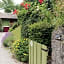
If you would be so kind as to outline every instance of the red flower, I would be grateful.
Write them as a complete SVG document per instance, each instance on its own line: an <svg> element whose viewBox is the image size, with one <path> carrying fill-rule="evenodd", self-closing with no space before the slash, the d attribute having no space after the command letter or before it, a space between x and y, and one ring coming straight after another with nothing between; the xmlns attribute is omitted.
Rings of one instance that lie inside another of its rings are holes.
<svg viewBox="0 0 64 64"><path fill-rule="evenodd" d="M39 3L42 4L42 2L45 0L39 0Z"/></svg>
<svg viewBox="0 0 64 64"><path fill-rule="evenodd" d="M28 9L28 5L27 2L24 6L26 10Z"/></svg>
<svg viewBox="0 0 64 64"><path fill-rule="evenodd" d="M25 6L26 7L29 5L26 3Z"/></svg>
<svg viewBox="0 0 64 64"><path fill-rule="evenodd" d="M28 10L28 7L25 7L26 10Z"/></svg>
<svg viewBox="0 0 64 64"><path fill-rule="evenodd" d="M13 14L17 14L19 12L15 9L13 13Z"/></svg>
<svg viewBox="0 0 64 64"><path fill-rule="evenodd" d="M26 3L25 5L24 4L24 3L19 4L21 5L22 7L23 5L26 10L28 10L31 5Z"/></svg>
<svg viewBox="0 0 64 64"><path fill-rule="evenodd" d="M28 4L29 7L32 5Z"/></svg>
<svg viewBox="0 0 64 64"><path fill-rule="evenodd" d="M24 6L24 3L19 4L22 6Z"/></svg>

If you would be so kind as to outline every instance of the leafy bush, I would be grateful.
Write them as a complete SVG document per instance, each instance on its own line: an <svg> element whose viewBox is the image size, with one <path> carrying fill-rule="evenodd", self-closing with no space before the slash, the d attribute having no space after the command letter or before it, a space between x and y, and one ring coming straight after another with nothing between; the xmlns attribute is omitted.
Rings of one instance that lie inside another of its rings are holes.
<svg viewBox="0 0 64 64"><path fill-rule="evenodd" d="M13 36L9 36L3 41L3 45L6 47L11 47L11 45L14 41L14 40Z"/></svg>
<svg viewBox="0 0 64 64"><path fill-rule="evenodd" d="M19 26L13 30L12 33L15 40L21 40L21 26Z"/></svg>
<svg viewBox="0 0 64 64"><path fill-rule="evenodd" d="M3 30L4 29L0 28L0 32L3 32Z"/></svg>
<svg viewBox="0 0 64 64"><path fill-rule="evenodd" d="M14 30L12 29L11 27L8 31L10 32Z"/></svg>
<svg viewBox="0 0 64 64"><path fill-rule="evenodd" d="M59 25L63 26L61 25L64 24L63 20L64 21L63 19L64 17L62 10L63 10L63 6L62 8L61 3L59 0L57 4L53 3L56 5L51 4L53 5L53 9L52 10L48 8L47 7L47 3L44 2L42 5L38 4L35 2L31 4L31 6L27 12L25 13L23 18L22 21L21 26L22 24L22 29L21 33L24 38L29 38L33 40L35 40L40 43L42 43L48 45L49 45L50 42L51 44L51 37L52 29L54 29L54 28L59 26ZM21 14L20 14L21 16L23 15Z"/></svg>
<svg viewBox="0 0 64 64"><path fill-rule="evenodd" d="M13 31L14 29L18 27L18 22L14 23L14 24L9 30L9 32Z"/></svg>
<svg viewBox="0 0 64 64"><path fill-rule="evenodd" d="M28 56L29 50L28 52L29 48L28 50L28 44L29 44L27 39L25 39L21 41L19 40L15 41L12 45L12 49L11 49L13 53L14 53L16 58L20 61L24 62L28 62Z"/></svg>
<svg viewBox="0 0 64 64"><path fill-rule="evenodd" d="M32 7L28 10L29 11L25 13L24 18L22 21L22 25L21 23L22 27L21 33L24 38L28 38L36 41L43 44L48 45L48 44L51 45L48 43L51 43L51 34L53 27L53 22L51 21L54 16L52 15L51 11L48 10L44 2L42 5L38 4L35 2L30 6Z"/></svg>
<svg viewBox="0 0 64 64"><path fill-rule="evenodd" d="M24 18L26 13L27 13L28 10L25 10L23 7L22 10L19 11L18 18L18 24L21 24Z"/></svg>
<svg viewBox="0 0 64 64"><path fill-rule="evenodd" d="M53 27L51 27L51 24L46 21L44 22L40 21L42 22L38 22L31 25L29 25L29 30L28 28L29 33L28 34L30 39L38 42L46 45L50 45L48 44L52 41L50 40L51 38L51 34Z"/></svg>
<svg viewBox="0 0 64 64"><path fill-rule="evenodd" d="M21 26L19 26L12 31L10 36L7 36L7 33L3 39L5 39L3 41L5 42L3 43L5 47L6 45L7 47L11 46L12 42L18 39L21 40Z"/></svg>
<svg viewBox="0 0 64 64"><path fill-rule="evenodd" d="M53 14L54 16L53 21L55 25L55 29L56 28L59 26L60 26L64 25L64 21L63 23L64 19L63 20L64 16L64 11L63 13L64 10L63 1L58 0L57 2L56 0L54 4L53 2Z"/></svg>

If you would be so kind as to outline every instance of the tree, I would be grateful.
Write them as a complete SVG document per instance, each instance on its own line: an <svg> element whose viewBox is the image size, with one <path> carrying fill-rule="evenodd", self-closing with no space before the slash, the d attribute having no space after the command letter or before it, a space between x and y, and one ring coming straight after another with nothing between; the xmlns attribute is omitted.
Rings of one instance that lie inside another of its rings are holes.
<svg viewBox="0 0 64 64"><path fill-rule="evenodd" d="M2 0L2 2L0 2L0 6L1 4L0 8L2 8L6 11L4 12L8 12L8 13L12 11L10 10L14 10L15 6L12 0Z"/></svg>

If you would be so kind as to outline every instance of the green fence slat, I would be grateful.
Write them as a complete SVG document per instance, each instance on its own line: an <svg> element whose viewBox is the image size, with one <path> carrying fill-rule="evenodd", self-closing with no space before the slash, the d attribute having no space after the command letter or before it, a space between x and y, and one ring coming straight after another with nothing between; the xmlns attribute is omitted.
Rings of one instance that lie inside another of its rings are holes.
<svg viewBox="0 0 64 64"><path fill-rule="evenodd" d="M31 49L31 64L35 63L34 62L34 48L33 50L34 46L33 48L34 45L32 40L30 43Z"/></svg>
<svg viewBox="0 0 64 64"><path fill-rule="evenodd" d="M41 44L37 43L37 64L41 64Z"/></svg>
<svg viewBox="0 0 64 64"><path fill-rule="evenodd" d="M29 46L29 64L47 64L47 57L48 55L47 46L41 44L34 41L30 41Z"/></svg>
<svg viewBox="0 0 64 64"><path fill-rule="evenodd" d="M45 45L42 45L42 49L45 49L43 50L42 51L42 64L47 64L47 61L48 51L44 51L48 49L47 48Z"/></svg>
<svg viewBox="0 0 64 64"><path fill-rule="evenodd" d="M35 41L34 43L34 64L38 64L36 62L37 56L36 58L37 51L36 53L37 48L36 50L37 43Z"/></svg>
<svg viewBox="0 0 64 64"><path fill-rule="evenodd" d="M31 64L31 49L30 40L29 43L29 64Z"/></svg>

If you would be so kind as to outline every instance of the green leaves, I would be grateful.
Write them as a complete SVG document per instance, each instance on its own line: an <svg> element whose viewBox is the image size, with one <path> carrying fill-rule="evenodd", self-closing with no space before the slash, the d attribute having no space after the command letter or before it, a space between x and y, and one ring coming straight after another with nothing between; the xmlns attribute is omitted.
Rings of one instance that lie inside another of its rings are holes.
<svg viewBox="0 0 64 64"><path fill-rule="evenodd" d="M29 43L28 41L25 37L24 39L20 41L21 40L18 40L13 43L12 44L12 48L11 48L13 52L14 53L16 58L20 61L24 62L28 62L29 54L28 56L29 52L29 45L28 47Z"/></svg>
<svg viewBox="0 0 64 64"><path fill-rule="evenodd" d="M44 22L42 21L40 21L36 23L29 25L30 29L43 29L50 28L51 27L49 23L48 22L44 20Z"/></svg>
<svg viewBox="0 0 64 64"><path fill-rule="evenodd" d="M40 5L40 4L33 3L31 6L31 7L25 14L23 19L25 20L22 20L22 25L21 23L22 27L22 31L20 32L22 32L22 36L25 37L30 38L28 39L34 40L40 43L48 45L48 44L50 41L48 43L49 38L47 38L51 35L52 29L52 27L53 25L51 20L53 16L52 15L50 11L46 9L46 5L44 4ZM38 7L39 10L37 10Z"/></svg>
<svg viewBox="0 0 64 64"><path fill-rule="evenodd" d="M1 8L5 9L5 13L6 12L10 13L12 9L13 11L15 7L15 6L12 0L2 0L1 4L0 5L1 5L0 8Z"/></svg>

